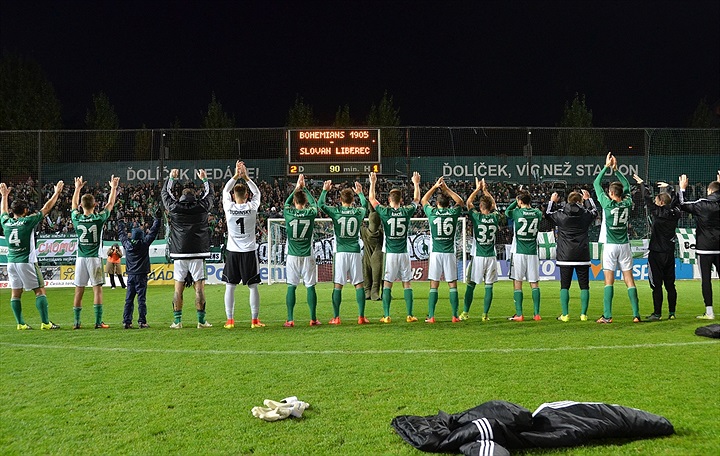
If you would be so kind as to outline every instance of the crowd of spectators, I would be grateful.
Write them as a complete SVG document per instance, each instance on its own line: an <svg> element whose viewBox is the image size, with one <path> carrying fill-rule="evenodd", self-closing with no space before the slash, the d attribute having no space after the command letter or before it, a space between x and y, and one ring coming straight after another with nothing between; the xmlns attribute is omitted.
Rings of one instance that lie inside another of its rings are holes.
<svg viewBox="0 0 720 456"><path fill-rule="evenodd" d="M156 212L161 204L159 183L142 183L132 184L120 182L115 208L103 231L103 240L117 240L117 221L123 218L129 227L138 226L149 228ZM266 239L267 219L282 217L282 207L286 198L293 189L295 183L283 178L257 181L261 194L261 204L258 214L258 239ZM75 187L66 184L61 196L53 209L38 227L38 235L46 236L74 234L74 230L70 217L72 195ZM544 211L552 193L557 191L562 197L574 190L586 189L594 195L591 183L580 185L568 184L558 181L529 184L522 187L532 193L533 205ZM36 210L52 195L54 183L46 183L40 189L31 178L24 182L7 183L12 188L11 199L20 198L28 201L32 211ZM225 182L215 181L213 185L216 193L215 205L209 219L213 246L224 245L226 230L221 194ZM630 236L636 240L647 235L648 224L639 188L632 185L633 208L630 224ZM519 183L489 182L490 189L497 203L498 210L503 211L515 197L520 187ZM391 188L404 188L406 203L412 198L412 186L396 179L379 179L377 189L379 200L384 203ZM83 191L95 195L97 209L101 210L107 202L109 187L107 183L88 183ZM447 181L449 186L465 199L474 190L475 182L468 180ZM340 190L353 184L349 181L336 183L327 198L328 204L337 204ZM689 200L704 196L705 184L699 183L689 187ZM322 186L322 179L308 179L308 186L315 197L319 197ZM498 235L498 244L504 244L512 241L512 230L505 226ZM600 223L599 219L591 231L591 239L596 241ZM429 180L421 184L421 192L426 192L434 182ZM693 226L685 214L678 226ZM547 231L553 228L548 221L544 221L539 231ZM363 179L362 183L367 193L367 179ZM415 217L424 217L419 209ZM164 226L158 238L164 238ZM175 192L181 191L181 185L176 185Z"/></svg>

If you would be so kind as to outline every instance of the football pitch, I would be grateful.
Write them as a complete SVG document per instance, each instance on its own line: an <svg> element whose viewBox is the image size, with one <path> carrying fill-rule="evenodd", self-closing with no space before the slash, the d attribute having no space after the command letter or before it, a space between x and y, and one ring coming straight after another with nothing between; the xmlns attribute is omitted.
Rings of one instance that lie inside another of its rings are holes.
<svg viewBox="0 0 720 456"><path fill-rule="evenodd" d="M623 454L702 455L720 453L720 341L694 336L696 327L711 323L694 318L704 312L699 281L678 281L679 301L676 320L634 324L624 284L616 283L612 325L593 323L602 312L602 282L591 282L590 321L579 321L579 290L571 288L570 323L555 321L560 312L558 282L541 282L543 321L533 321L529 287L525 287L525 323L505 320L514 313L510 281L496 283L490 322L481 322L483 288L477 287L470 320L452 324L446 284L441 284L435 325L424 324L429 283L414 283L416 323L405 323L405 307L400 286L395 285L391 325L381 324L382 303L369 300L366 313L372 324L359 327L353 288L344 287L341 326L331 326L330 284L318 284L318 317L324 325L310 328L304 287L298 287L294 328L285 328L285 285L260 286L262 328L251 329L247 288L237 287L235 329L224 330L224 286L207 286L207 318L215 327L197 330L191 289L185 291L184 329L171 331L171 286L148 287L148 329L123 330L120 323L125 290L104 288L104 319L111 329L93 330L92 291L86 290L82 330L71 331L73 288L48 289L51 319L62 327L60 331L41 331L32 293L23 293L24 317L36 330L17 332L9 304L10 290L0 289L0 454L195 454L422 454L398 438L389 424L395 415L435 415L439 409L453 414L493 399L511 401L532 410L544 402L564 400L606 402L642 409L669 418L677 434L660 439L608 441L580 448L525 451L518 454L614 455ZM250 409L268 399L280 400L293 395L311 405L302 418L268 423L251 416ZM638 284L642 316L650 315L653 301L646 281ZM720 284L714 281L715 302L720 299ZM464 285L460 283L461 309Z"/></svg>

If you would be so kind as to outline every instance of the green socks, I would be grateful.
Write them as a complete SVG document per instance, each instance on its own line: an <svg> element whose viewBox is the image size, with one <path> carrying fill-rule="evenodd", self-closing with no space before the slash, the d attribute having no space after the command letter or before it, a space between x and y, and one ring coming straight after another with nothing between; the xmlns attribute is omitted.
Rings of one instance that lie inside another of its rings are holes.
<svg viewBox="0 0 720 456"><path fill-rule="evenodd" d="M316 293L315 286L307 287L307 297L311 320L313 321L317 320L316 312L317 304L317 297Z"/></svg>
<svg viewBox="0 0 720 456"><path fill-rule="evenodd" d="M294 319L293 314L296 301L296 286L288 285L287 290L286 296L287 318L288 321L293 321Z"/></svg>
<svg viewBox="0 0 720 456"><path fill-rule="evenodd" d="M96 325L100 325L102 321L103 308L103 304L95 304L93 305L95 316L95 323Z"/></svg>
<svg viewBox="0 0 720 456"><path fill-rule="evenodd" d="M79 325L81 321L81 315L82 307L73 307L74 319L74 323L77 325Z"/></svg>
<svg viewBox="0 0 720 456"><path fill-rule="evenodd" d="M636 287L630 287L627 291L631 304L634 317L640 318L639 307L639 301Z"/></svg>
<svg viewBox="0 0 720 456"><path fill-rule="evenodd" d="M43 324L49 324L49 320L48 303L47 299L45 295L36 296L35 304L40 314L41 320Z"/></svg>
<svg viewBox="0 0 720 456"><path fill-rule="evenodd" d="M603 310L603 316L609 320L612 316L612 302L614 293L614 289L613 285L607 285L604 287Z"/></svg>
<svg viewBox="0 0 720 456"><path fill-rule="evenodd" d="M493 285L486 285L485 288L484 304L484 308L483 313L486 314L488 313L492 302L493 296Z"/></svg>
<svg viewBox="0 0 720 456"><path fill-rule="evenodd" d="M181 322L182 318L182 310L174 310L173 313L174 318L174 322L175 324L179 324Z"/></svg>
<svg viewBox="0 0 720 456"><path fill-rule="evenodd" d="M457 288L450 288L449 291L449 298L453 317L457 318L458 316L459 300L458 292Z"/></svg>
<svg viewBox="0 0 720 456"><path fill-rule="evenodd" d="M198 310L197 313L198 322L201 324L205 324L205 315L206 315L205 311Z"/></svg>
<svg viewBox="0 0 720 456"><path fill-rule="evenodd" d="M567 289L561 289L560 291L560 295L561 311L562 315L568 315L569 313L569 290Z"/></svg>
<svg viewBox="0 0 720 456"><path fill-rule="evenodd" d="M515 290L513 294L513 297L517 316L521 316L522 314L523 293L522 290Z"/></svg>
<svg viewBox="0 0 720 456"><path fill-rule="evenodd" d="M412 317L413 313L413 291L411 288L408 288L404 289L404 297L406 305L407 315Z"/></svg>
<svg viewBox="0 0 720 456"><path fill-rule="evenodd" d="M476 284L468 281L464 298L464 312L469 313L472 303L474 296L474 291Z"/></svg>
<svg viewBox="0 0 720 456"><path fill-rule="evenodd" d="M581 314L583 315L587 315L589 303L589 289L584 289L580 291L581 307Z"/></svg>
<svg viewBox="0 0 720 456"><path fill-rule="evenodd" d="M382 297L382 303L383 307L384 317L389 317L391 298L391 289L389 288L383 288Z"/></svg>
<svg viewBox="0 0 720 456"><path fill-rule="evenodd" d="M536 287L531 289L533 303L534 307L534 315L540 315L540 289Z"/></svg>
<svg viewBox="0 0 720 456"><path fill-rule="evenodd" d="M428 305L428 317L432 318L434 315L435 310L438 299L438 292L437 288L430 288L429 292Z"/></svg>
<svg viewBox="0 0 720 456"><path fill-rule="evenodd" d="M358 305L358 315L362 317L366 316L365 315L365 310L366 300L364 288L360 287L362 288L356 288L355 292L356 296L356 300Z"/></svg>
<svg viewBox="0 0 720 456"><path fill-rule="evenodd" d="M341 301L342 299L342 290L340 289L335 289L334 287L332 294L333 317L339 317Z"/></svg>
<svg viewBox="0 0 720 456"><path fill-rule="evenodd" d="M22 311L21 300L19 299L11 299L10 303L12 311L16 320L17 324L24 325L25 323L22 315Z"/></svg>

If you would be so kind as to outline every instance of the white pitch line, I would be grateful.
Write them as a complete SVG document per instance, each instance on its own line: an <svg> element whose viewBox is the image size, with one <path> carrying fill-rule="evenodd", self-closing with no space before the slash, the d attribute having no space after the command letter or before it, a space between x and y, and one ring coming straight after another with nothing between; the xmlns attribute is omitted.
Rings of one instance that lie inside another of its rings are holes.
<svg viewBox="0 0 720 456"><path fill-rule="evenodd" d="M496 348L476 349L467 348L459 349L453 349L363 350L217 350L179 349L154 349L111 347L74 346L34 344L27 344L0 342L0 346L19 348L29 348L67 350L131 353L191 354L241 355L254 356L283 355L388 355L467 354L500 353L556 352L598 350L614 350L693 346L719 344L714 341L698 341L696 342L659 343L646 344L616 345L577 347Z"/></svg>

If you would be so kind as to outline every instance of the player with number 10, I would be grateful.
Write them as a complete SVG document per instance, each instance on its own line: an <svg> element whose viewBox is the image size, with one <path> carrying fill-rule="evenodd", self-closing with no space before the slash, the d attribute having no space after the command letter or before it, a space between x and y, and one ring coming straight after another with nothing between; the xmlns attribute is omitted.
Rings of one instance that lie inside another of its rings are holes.
<svg viewBox="0 0 720 456"><path fill-rule="evenodd" d="M346 188L340 192L340 207L329 206L325 204L328 191L332 188L332 181L327 179L324 183L322 192L319 199L319 207L333 222L335 238L335 253L333 263L333 276L334 286L332 294L333 317L328 324L338 325L341 323L340 316L340 310L343 284L349 279L355 288L356 299L358 307L358 324L366 324L370 322L365 316L365 299L362 257L359 241L360 229L367 212L367 202L362 191L362 187L359 182L355 182L354 189ZM358 195L361 207L353 207L354 193Z"/></svg>

